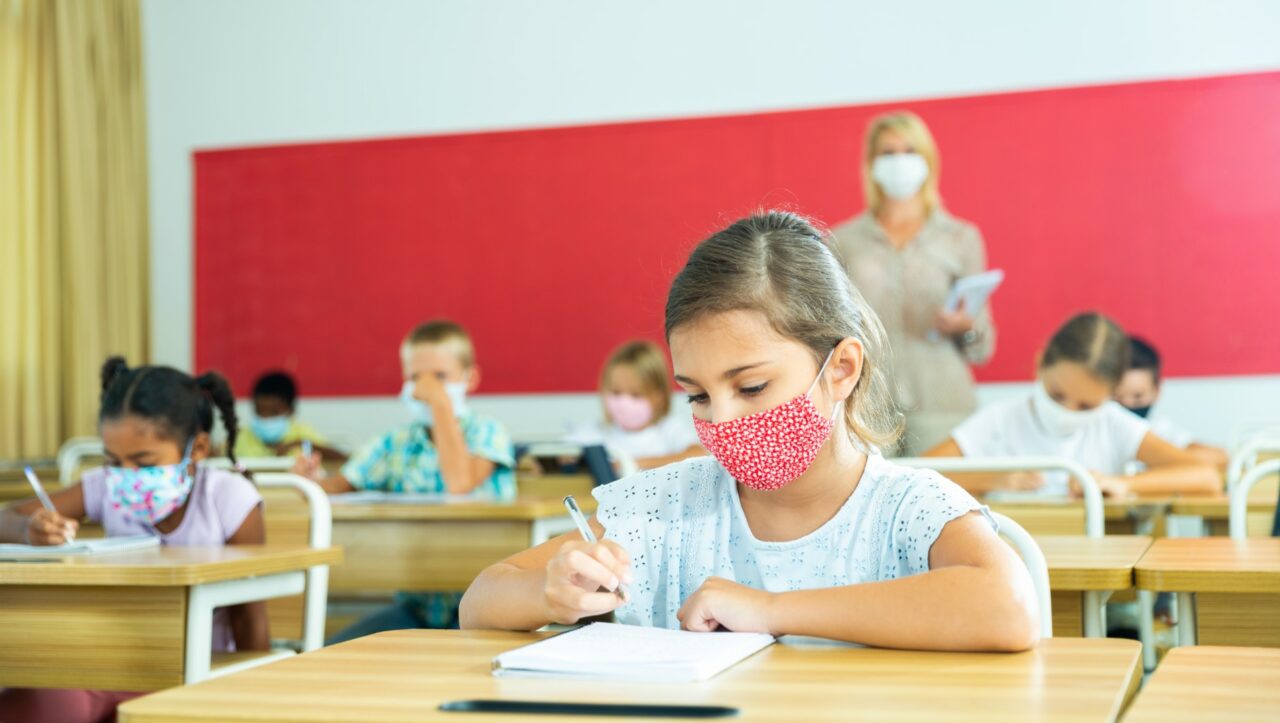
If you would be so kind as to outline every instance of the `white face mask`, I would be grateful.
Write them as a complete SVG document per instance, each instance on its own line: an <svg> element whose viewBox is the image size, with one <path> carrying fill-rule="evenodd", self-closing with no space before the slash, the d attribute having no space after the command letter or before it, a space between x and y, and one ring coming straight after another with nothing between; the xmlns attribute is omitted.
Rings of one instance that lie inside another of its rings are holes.
<svg viewBox="0 0 1280 723"><path fill-rule="evenodd" d="M1102 406L1090 410L1082 411L1068 409L1052 399L1041 382L1036 382L1033 398L1033 408L1039 421L1050 434L1059 437L1070 437L1099 416L1102 412Z"/></svg>
<svg viewBox="0 0 1280 723"><path fill-rule="evenodd" d="M886 195L895 200L906 200L915 196L929 176L929 168L926 160L918 153L895 153L878 156L874 160L872 166L872 176Z"/></svg>
<svg viewBox="0 0 1280 723"><path fill-rule="evenodd" d="M402 387L400 398L413 417L414 421L430 426L434 423L433 412L430 405L414 397L415 383L407 380ZM455 417L461 417L466 411L467 382L445 382L444 387L446 393L450 399Z"/></svg>

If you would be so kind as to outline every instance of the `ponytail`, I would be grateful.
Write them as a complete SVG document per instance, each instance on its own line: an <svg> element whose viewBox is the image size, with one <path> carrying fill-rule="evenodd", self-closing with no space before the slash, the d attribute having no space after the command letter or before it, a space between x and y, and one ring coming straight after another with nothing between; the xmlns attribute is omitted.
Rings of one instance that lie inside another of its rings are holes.
<svg viewBox="0 0 1280 723"><path fill-rule="evenodd" d="M204 399L205 403L217 409L227 434L227 456L239 470L239 463L235 456L234 449L238 433L238 423L234 395L226 378L215 372L208 372L194 379L195 386Z"/></svg>

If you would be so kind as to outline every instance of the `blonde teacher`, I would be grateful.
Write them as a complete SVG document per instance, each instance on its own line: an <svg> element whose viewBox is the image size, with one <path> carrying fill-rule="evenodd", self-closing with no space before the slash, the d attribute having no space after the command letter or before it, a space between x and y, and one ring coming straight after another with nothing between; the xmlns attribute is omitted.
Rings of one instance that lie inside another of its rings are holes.
<svg viewBox="0 0 1280 723"><path fill-rule="evenodd" d="M916 455L948 438L950 431L976 409L975 384L970 366L987 362L995 348L995 331L989 308L944 310L945 297L958 279L986 270L986 254L983 240L976 226L952 216L943 207L938 189L939 155L930 131L919 117L905 111L879 116L869 124L864 143L863 176L866 211L833 230L833 244L856 287L860 288L886 327L893 354L891 374L896 400L906 416L906 432L900 453Z"/></svg>

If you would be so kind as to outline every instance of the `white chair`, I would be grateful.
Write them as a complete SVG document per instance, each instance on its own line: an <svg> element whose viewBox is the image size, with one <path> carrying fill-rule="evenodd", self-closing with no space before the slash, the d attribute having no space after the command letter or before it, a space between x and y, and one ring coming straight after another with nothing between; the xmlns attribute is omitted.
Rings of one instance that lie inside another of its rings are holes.
<svg viewBox="0 0 1280 723"><path fill-rule="evenodd" d="M1246 473L1257 463L1257 459L1260 455L1270 453L1275 454L1280 453L1280 430L1267 430L1258 433L1248 439L1234 451L1230 459L1227 474L1227 488L1228 492L1234 489L1240 482Z"/></svg>
<svg viewBox="0 0 1280 723"><path fill-rule="evenodd" d="M64 485L75 482L75 476L85 458L104 455L105 453L102 441L99 437L75 437L64 442L59 449L56 456L56 462L59 472L59 479Z"/></svg>
<svg viewBox="0 0 1280 723"><path fill-rule="evenodd" d="M1240 480L1229 491L1229 534L1232 539L1242 540L1247 537L1247 518L1249 494L1253 487L1260 481L1265 478L1280 472L1280 458L1274 458L1254 465L1248 469Z"/></svg>
<svg viewBox="0 0 1280 723"><path fill-rule="evenodd" d="M1019 524L1007 516L997 512L991 512L992 516L998 524L999 534L1011 542L1022 558L1032 579L1034 589L1037 599L1040 623L1040 633L1042 638L1052 638L1052 621L1051 596L1047 563L1044 555L1032 536Z"/></svg>
<svg viewBox="0 0 1280 723"><path fill-rule="evenodd" d="M905 466L930 469L940 472L967 473L1035 471L1060 471L1066 473L1078 481L1084 496L1085 520L1085 535L1089 537L1102 537L1105 532L1105 513L1102 493L1095 479L1083 466L1074 461L1051 457L918 457L892 459L893 463Z"/></svg>
<svg viewBox="0 0 1280 723"><path fill-rule="evenodd" d="M244 660L210 669L205 676L186 680L188 684L204 679L218 677L279 660L301 652L309 652L323 646L327 606L329 565L316 565L305 570L303 621L302 639L296 652L287 642L284 646L276 644L270 652ZM297 475L288 473L260 473L253 478L259 488L290 488L299 492L307 500L310 515L308 542L312 548L327 548L331 546L332 532L332 512L328 496L316 483ZM189 630L188 635L210 633ZM218 606L234 603L223 601Z"/></svg>
<svg viewBox="0 0 1280 723"><path fill-rule="evenodd" d="M292 469L295 461L294 457L252 457L248 458L241 458L237 460L241 468L253 473L266 472L286 472ZM220 469L233 469L235 466L228 457L215 457L207 459L205 464L210 467Z"/></svg>

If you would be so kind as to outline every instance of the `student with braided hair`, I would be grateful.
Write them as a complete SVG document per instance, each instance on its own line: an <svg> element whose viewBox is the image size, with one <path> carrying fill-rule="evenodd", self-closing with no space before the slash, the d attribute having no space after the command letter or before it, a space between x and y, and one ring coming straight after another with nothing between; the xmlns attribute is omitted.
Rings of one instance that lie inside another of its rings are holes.
<svg viewBox="0 0 1280 723"><path fill-rule="evenodd" d="M84 474L80 482L51 495L57 513L44 510L37 500L18 502L0 510L0 541L52 546L72 540L82 518L102 525L107 536L149 534L159 537L163 545L206 546L265 543L261 496L249 480L234 471L214 469L202 464L210 455L215 408L225 428L230 449L234 449L238 427L232 391L225 378L214 372L195 377L163 365L129 368L124 359L114 356L103 365L99 429L105 447L105 465ZM115 691L7 689L0 693L0 720L100 721L113 719L116 706L137 694ZM214 615L213 646L215 651L264 650L270 646L265 602L255 602L218 609Z"/></svg>

